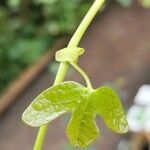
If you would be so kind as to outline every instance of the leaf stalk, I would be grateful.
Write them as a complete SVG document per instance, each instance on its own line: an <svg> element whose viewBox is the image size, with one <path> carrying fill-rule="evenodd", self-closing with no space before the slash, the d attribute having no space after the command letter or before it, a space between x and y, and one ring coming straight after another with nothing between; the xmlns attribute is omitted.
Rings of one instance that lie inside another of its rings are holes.
<svg viewBox="0 0 150 150"><path fill-rule="evenodd" d="M91 84L90 80L88 76L82 69L83 68L81 68L74 62L70 62L71 65L82 75L85 80L87 84L88 89L93 90L93 88Z"/></svg>

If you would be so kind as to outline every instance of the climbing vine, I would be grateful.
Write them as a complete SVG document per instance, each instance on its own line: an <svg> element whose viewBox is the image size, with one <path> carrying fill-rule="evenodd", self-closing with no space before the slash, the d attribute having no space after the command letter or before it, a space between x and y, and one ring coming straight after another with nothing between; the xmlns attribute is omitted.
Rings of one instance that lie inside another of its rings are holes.
<svg viewBox="0 0 150 150"><path fill-rule="evenodd" d="M27 124L33 127L40 127L40 128L34 148L34 150L41 150L43 145L44 139L48 128L48 124L53 120L62 114L70 112L72 115L71 119L67 128L67 135L71 144L75 146L82 147L86 147L98 138L100 134L99 130L95 122L95 117L98 115L103 118L108 127L115 131L119 133L124 133L128 131L128 125L123 107L121 103L120 99L118 95L114 90L109 87L104 86L96 89L93 89L92 85L88 76L78 65L77 61L80 55L84 54L84 48L77 47L83 35L98 11L98 10L103 8L104 0L96 0L83 20L75 33L71 39L67 47L56 52L56 61L60 61L60 66L55 79L54 85L47 89L38 96L29 106L25 111L22 116L23 121ZM69 65L72 65L84 78L87 85L86 87L78 83L73 81L69 81L63 82L65 76L67 72Z"/></svg>

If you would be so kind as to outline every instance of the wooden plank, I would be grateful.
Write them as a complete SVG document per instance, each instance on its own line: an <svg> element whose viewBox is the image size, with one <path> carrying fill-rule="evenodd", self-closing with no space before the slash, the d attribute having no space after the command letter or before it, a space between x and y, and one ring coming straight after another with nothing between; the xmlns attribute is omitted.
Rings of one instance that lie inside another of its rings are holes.
<svg viewBox="0 0 150 150"><path fill-rule="evenodd" d="M16 99L31 83L34 79L38 77L41 72L45 69L50 62L51 61L55 58L54 57L56 50L60 49L61 48L66 45L67 38L63 38L65 39L58 40L51 49L51 50L47 52L34 64L26 69L16 80L12 81L8 87L5 91L0 97L0 114L6 110Z"/></svg>
<svg viewBox="0 0 150 150"><path fill-rule="evenodd" d="M150 143L150 132L145 132L144 130L143 134L148 142Z"/></svg>
<svg viewBox="0 0 150 150"><path fill-rule="evenodd" d="M150 133L142 132L138 133L132 135L131 144L131 149L134 150L143 150L146 148L144 147L149 147L150 145L149 146L150 142L150 138L149 140L150 136Z"/></svg>

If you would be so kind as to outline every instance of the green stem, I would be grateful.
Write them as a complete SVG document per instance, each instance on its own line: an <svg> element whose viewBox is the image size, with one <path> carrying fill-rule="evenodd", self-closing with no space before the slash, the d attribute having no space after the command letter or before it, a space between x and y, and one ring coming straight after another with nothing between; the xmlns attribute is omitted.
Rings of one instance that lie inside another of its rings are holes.
<svg viewBox="0 0 150 150"><path fill-rule="evenodd" d="M73 36L69 43L68 47L77 47L82 37L90 24L97 13L99 9L100 10L104 7L102 7L105 0L95 0L94 4L93 4L88 12L81 23L76 31Z"/></svg>
<svg viewBox="0 0 150 150"><path fill-rule="evenodd" d="M71 65L83 76L87 84L87 87L92 90L93 90L93 88L91 84L90 80L88 76L82 69L83 68L81 68L74 62L70 62Z"/></svg>
<svg viewBox="0 0 150 150"><path fill-rule="evenodd" d="M86 15L81 23L73 36L70 41L68 45L69 50L70 49L78 46L79 43L81 39L91 22L97 13L99 9L102 9L102 6L105 0L96 0ZM46 124L40 127L38 135L35 143L34 150L42 150L43 145L46 133L48 128L48 124ZM64 79L68 69L69 65L68 63L62 62L59 67L54 84L55 85L61 82L63 82Z"/></svg>

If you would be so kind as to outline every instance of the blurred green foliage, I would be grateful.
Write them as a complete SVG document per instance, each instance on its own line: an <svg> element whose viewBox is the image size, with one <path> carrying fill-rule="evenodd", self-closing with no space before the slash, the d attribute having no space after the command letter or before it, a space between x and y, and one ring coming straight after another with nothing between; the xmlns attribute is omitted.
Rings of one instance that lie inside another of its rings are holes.
<svg viewBox="0 0 150 150"><path fill-rule="evenodd" d="M0 92L7 86L10 81L18 76L22 70L23 70L28 66L32 64L41 57L41 56L48 48L52 46L55 40L63 36L68 34L72 34L72 33L79 23L87 11L93 1L91 0L1 0L0 3ZM120 5L124 7L131 7L133 0L116 0ZM141 5L145 7L150 7L150 0L137 0Z"/></svg>
<svg viewBox="0 0 150 150"><path fill-rule="evenodd" d="M116 0L121 6L126 7L130 7L132 5L133 1L131 0Z"/></svg>
<svg viewBox="0 0 150 150"><path fill-rule="evenodd" d="M125 8L130 7L131 7L134 2L136 1L133 0L115 0L123 7L127 7ZM137 0L137 1L142 7L146 8L150 8L150 0Z"/></svg>
<svg viewBox="0 0 150 150"><path fill-rule="evenodd" d="M56 39L67 34L71 34L79 23L89 7L92 1L88 0L7 0L3 1L0 1L0 92L7 86L10 81L18 76L22 70L23 70L28 66L34 63L38 59L39 59L44 52L50 47L51 47Z"/></svg>

